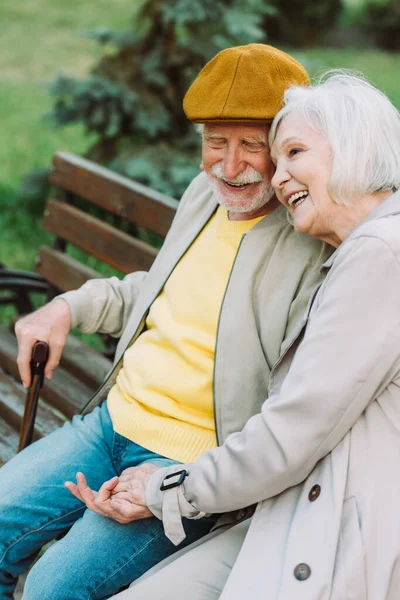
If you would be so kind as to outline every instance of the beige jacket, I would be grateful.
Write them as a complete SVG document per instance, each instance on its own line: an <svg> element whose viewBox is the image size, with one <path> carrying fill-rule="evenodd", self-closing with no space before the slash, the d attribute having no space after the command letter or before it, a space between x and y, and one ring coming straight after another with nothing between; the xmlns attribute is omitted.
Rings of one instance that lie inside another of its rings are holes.
<svg viewBox="0 0 400 600"><path fill-rule="evenodd" d="M162 493L159 489L161 477L179 467L163 469L153 475L148 488L148 500L155 514L162 518L171 538L177 540L180 533L177 515L198 517L205 513L229 511L259 502L244 544L220 600L266 600L398 600L400 595L400 196L399 191L382 204L357 228L324 265L326 275L304 317L302 330L291 334L285 344L286 349L272 370L269 385L269 397L264 403L259 414L251 418L241 432L230 435L222 446L208 452L188 468L189 475L181 486Z"/></svg>
<svg viewBox="0 0 400 600"><path fill-rule="evenodd" d="M217 437L221 444L230 433L240 430L251 416L258 413L267 393L270 372L287 340L299 326L309 295L320 277L319 268L330 251L318 241L295 233L288 223L284 208L279 208L243 236L231 273L220 313L215 352L214 383L214 402ZM100 331L121 337L117 350L115 366L109 377L90 402L86 411L104 399L115 380L125 350L143 330L150 306L160 292L174 267L218 207L217 202L210 188L206 174L200 174L191 184L181 200L178 211L164 244L148 274L139 272L128 275L122 282L116 278L92 280L76 291L67 293L62 296L69 304L72 312L72 325L86 332Z"/></svg>

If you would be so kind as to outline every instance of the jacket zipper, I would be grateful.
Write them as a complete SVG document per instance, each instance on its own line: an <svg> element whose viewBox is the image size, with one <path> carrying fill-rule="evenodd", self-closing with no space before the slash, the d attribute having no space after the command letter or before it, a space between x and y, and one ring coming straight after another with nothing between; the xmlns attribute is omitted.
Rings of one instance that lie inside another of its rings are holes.
<svg viewBox="0 0 400 600"><path fill-rule="evenodd" d="M233 270L236 263L239 252L246 234L243 234L240 241L232 266L221 304L218 320L216 336L214 355L213 380L213 398L214 418L214 422L216 435L217 445L220 446L220 440L218 431L218 427L216 413L216 396L215 383L216 379L215 375L217 355L218 339L222 311Z"/></svg>

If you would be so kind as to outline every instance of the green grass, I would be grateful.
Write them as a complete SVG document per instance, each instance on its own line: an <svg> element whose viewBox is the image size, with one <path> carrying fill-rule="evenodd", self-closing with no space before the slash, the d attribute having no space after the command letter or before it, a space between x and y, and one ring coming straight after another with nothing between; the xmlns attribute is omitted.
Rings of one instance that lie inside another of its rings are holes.
<svg viewBox="0 0 400 600"><path fill-rule="evenodd" d="M82 126L73 126L62 129L52 129L43 117L52 107L47 85L60 72L80 76L85 75L100 55L96 42L84 39L84 32L101 27L122 28L132 16L134 2L127 0L97 0L85 3L80 0L30 0L21 2L6 2L0 4L0 20L2 24L2 34L0 38L0 126L2 133L2 143L0 147L0 261L17 268L33 268L35 249L43 239L39 220L28 216L18 197L21 178L32 169L49 165L53 152L63 149L82 154L91 142L85 135Z"/></svg>

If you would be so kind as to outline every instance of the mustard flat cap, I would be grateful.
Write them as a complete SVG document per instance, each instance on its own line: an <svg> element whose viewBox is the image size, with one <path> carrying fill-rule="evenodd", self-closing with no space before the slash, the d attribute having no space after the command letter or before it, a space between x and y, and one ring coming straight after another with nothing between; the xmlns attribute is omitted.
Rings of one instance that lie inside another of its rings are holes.
<svg viewBox="0 0 400 600"><path fill-rule="evenodd" d="M214 122L260 122L271 121L282 106L283 92L292 85L309 85L309 78L305 69L299 62L284 52L265 44L250 44L224 49L205 65L185 95L183 105L186 116L195 123Z"/></svg>

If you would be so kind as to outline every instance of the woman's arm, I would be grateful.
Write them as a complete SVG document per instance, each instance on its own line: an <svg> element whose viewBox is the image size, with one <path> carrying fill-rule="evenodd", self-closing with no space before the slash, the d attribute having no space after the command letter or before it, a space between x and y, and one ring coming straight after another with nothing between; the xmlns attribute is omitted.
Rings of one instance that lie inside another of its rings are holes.
<svg viewBox="0 0 400 600"><path fill-rule="evenodd" d="M296 353L287 376L279 393L273 395L263 404L261 413L251 418L241 432L232 434L221 447L209 451L187 468L189 475L182 485L163 493L158 490L164 475L180 468L162 469L151 477L147 491L147 502L151 510L166 523L173 522L178 510L181 515L192 517L202 513L224 512L244 507L273 496L305 479L318 461L336 446L383 387L387 385L397 364L400 345L400 268L397 258L385 242L378 238L362 237L348 242L339 254L317 298L318 304L309 320L303 340Z"/></svg>

